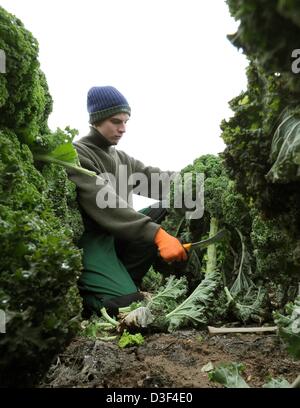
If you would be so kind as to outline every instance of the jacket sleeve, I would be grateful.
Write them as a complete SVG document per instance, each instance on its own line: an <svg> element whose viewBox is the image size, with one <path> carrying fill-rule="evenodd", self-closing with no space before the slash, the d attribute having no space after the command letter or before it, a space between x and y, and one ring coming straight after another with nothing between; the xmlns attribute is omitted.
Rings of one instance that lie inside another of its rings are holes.
<svg viewBox="0 0 300 408"><path fill-rule="evenodd" d="M99 176L91 176L68 169L68 173L69 179L75 183L77 187L77 191L78 201L81 207L88 216L103 230L111 234L117 238L127 240L138 240L146 242L153 242L156 233L160 226L152 221L151 218L134 210L125 200L118 196L116 192L107 181ZM80 162L82 167L100 173L90 158L86 157L77 149ZM109 197L109 206L103 208L103 200L99 197Z"/></svg>
<svg viewBox="0 0 300 408"><path fill-rule="evenodd" d="M140 161L130 157L129 158L132 164L133 171L136 173L141 173L145 175L147 180L147 184L145 186L139 185L137 193L144 196L157 200L165 200L167 197L170 190L170 186L171 182L179 172L167 171L162 171L159 167L146 166Z"/></svg>

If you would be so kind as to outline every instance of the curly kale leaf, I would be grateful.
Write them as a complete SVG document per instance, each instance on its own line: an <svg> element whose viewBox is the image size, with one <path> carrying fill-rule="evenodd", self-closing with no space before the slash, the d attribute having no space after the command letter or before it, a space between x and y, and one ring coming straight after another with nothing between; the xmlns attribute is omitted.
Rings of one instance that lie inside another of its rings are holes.
<svg viewBox="0 0 300 408"><path fill-rule="evenodd" d="M164 286L159 288L157 293L151 298L148 304L150 308L156 305L166 301L175 300L182 297L187 291L187 284L185 276L177 279L172 275L166 279L166 282Z"/></svg>
<svg viewBox="0 0 300 408"><path fill-rule="evenodd" d="M280 337L283 339L286 344L288 352L296 359L300 359L300 296L298 296L294 303L289 303L286 308L287 312L286 317L278 312L274 312L273 314L276 325L277 324Z"/></svg>
<svg viewBox="0 0 300 408"><path fill-rule="evenodd" d="M248 290L246 293L239 293L238 295L232 296L227 287L224 288L227 297L229 309L233 312L234 316L243 322L246 323L250 321L256 321L261 324L266 317L268 312L267 303L267 292L265 288L261 286L257 287L253 285Z"/></svg>
<svg viewBox="0 0 300 408"><path fill-rule="evenodd" d="M274 134L271 149L270 160L273 164L266 176L267 180L274 183L286 183L300 179L300 115L289 112L285 112L282 116L282 119Z"/></svg>
<svg viewBox="0 0 300 408"><path fill-rule="evenodd" d="M292 285L299 273L299 266L296 260L297 256L298 240L297 222L298 216L292 211L281 215L272 219L266 219L260 214L256 214L253 219L251 238L254 250L254 254L256 261L256 276L264 280L268 279L274 282L285 284L285 286Z"/></svg>
<svg viewBox="0 0 300 408"><path fill-rule="evenodd" d="M239 230L236 227L236 231L238 232L241 242L242 246L241 257L238 274L236 279L231 287L230 292L232 295L236 295L240 293L244 293L248 291L249 289L253 284L249 276L250 273L251 275L251 265L249 259L249 253L247 250L245 243L245 239ZM246 268L247 272L245 270Z"/></svg>
<svg viewBox="0 0 300 408"><path fill-rule="evenodd" d="M208 373L209 380L222 384L226 388L250 388L249 386L242 377L241 374L244 371L245 367L243 364L234 362L230 362L232 363L227 363L219 364L215 369Z"/></svg>
<svg viewBox="0 0 300 408"><path fill-rule="evenodd" d="M226 388L250 388L241 375L245 369L245 366L241 363L232 362L228 363L222 363L218 365L215 369L208 373L209 380L222 384ZM290 388L291 384L283 378L273 379L272 377L267 383L262 386L262 388Z"/></svg>
<svg viewBox="0 0 300 408"><path fill-rule="evenodd" d="M6 127L15 131L20 141L30 144L36 138L38 134L46 133L49 129L47 123L48 117L52 109L52 99L49 93L48 86L44 74L40 69L40 65L38 59L38 43L30 31L27 30L19 19L5 10L0 5L0 49L4 51L6 55L6 71L5 75L0 75L0 128Z"/></svg>
<svg viewBox="0 0 300 408"><path fill-rule="evenodd" d="M78 172L92 176L96 176L96 173L81 167L77 152L72 143L72 140L74 136L76 131L72 130L67 127L64 132L58 128L56 132L42 137L37 138L34 144L32 144L31 149L35 160L55 164L78 171Z"/></svg>
<svg viewBox="0 0 300 408"><path fill-rule="evenodd" d="M299 48L298 40L300 33L300 9L299 2L294 0L287 1L283 0L273 0L270 5L270 0L227 0L231 14L235 19L239 21L239 26L237 32L228 36L229 40L239 49L243 49L244 53L253 60L257 61L263 68L266 74L279 73L284 77L287 88L292 92L300 90L298 76L293 74L291 67L291 51Z"/></svg>
<svg viewBox="0 0 300 408"><path fill-rule="evenodd" d="M178 279L172 275L166 279L165 285L161 286L147 304L147 306L155 318L152 326L161 329L165 329L167 326L165 319L165 315L176 308L183 299L187 291L187 282L186 277L182 277Z"/></svg>
<svg viewBox="0 0 300 408"><path fill-rule="evenodd" d="M168 324L168 330L172 331L187 324L189 322L195 325L204 324L208 323L208 311L210 306L214 303L216 292L220 285L221 280L221 276L219 272L210 272L205 277L192 293L179 305L165 316L165 320Z"/></svg>
<svg viewBox="0 0 300 408"><path fill-rule="evenodd" d="M81 305L77 287L77 280L82 267L81 252L73 245L71 229L54 214L51 197L47 195L47 181L33 165L32 155L27 145L20 144L15 133L3 129L0 133L0 226L1 248L0 283L0 304L7 316L6 335L0 337L1 360L0 365L0 384L32 383L41 374L47 370L53 358L70 340L79 329Z"/></svg>
<svg viewBox="0 0 300 408"><path fill-rule="evenodd" d="M286 379L282 378L276 378L278 379L271 378L267 383L262 386L262 388L291 388L291 385Z"/></svg>
<svg viewBox="0 0 300 408"><path fill-rule="evenodd" d="M136 346L142 345L144 342L144 338L141 333L131 334L126 330L125 329L122 335L119 340L118 345L121 348Z"/></svg>

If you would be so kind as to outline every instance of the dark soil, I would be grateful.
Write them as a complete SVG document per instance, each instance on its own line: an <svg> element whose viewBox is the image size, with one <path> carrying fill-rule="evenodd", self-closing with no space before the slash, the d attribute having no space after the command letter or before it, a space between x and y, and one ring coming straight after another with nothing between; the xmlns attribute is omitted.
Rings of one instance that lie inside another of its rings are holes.
<svg viewBox="0 0 300 408"><path fill-rule="evenodd" d="M233 334L210 336L204 331L189 330L176 332L171 334L164 333L145 335L145 341L142 346L123 349L119 348L116 340L109 342L78 337L71 343L64 353L59 355L55 363L51 367L40 387L109 388L160 388L169 387L215 388L221 386L209 381L207 372L200 371L210 361L214 366L222 362L242 362L245 366L243 377L251 387L260 387L271 377L276 378L283 377L292 383L300 372L300 361L296 362L287 355L279 338L274 334Z"/></svg>

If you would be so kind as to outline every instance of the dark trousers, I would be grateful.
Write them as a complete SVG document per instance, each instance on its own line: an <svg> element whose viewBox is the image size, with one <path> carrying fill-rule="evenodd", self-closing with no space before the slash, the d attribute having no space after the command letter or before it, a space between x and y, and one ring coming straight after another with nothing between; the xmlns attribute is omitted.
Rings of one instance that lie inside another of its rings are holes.
<svg viewBox="0 0 300 408"><path fill-rule="evenodd" d="M109 236L103 238L99 236L95 237L88 236L85 245L83 242L83 261L85 269L79 282L80 293L83 299L84 312L84 316L87 317L93 313L99 314L101 307L105 306L109 314L116 315L119 307L124 307L143 298L138 289L144 276L157 258L157 246L153 243L144 243L137 241L128 242L123 240L117 240ZM140 211L151 218L155 223L160 224L166 215L166 209L161 207L157 208L149 207ZM91 266L90 259L97 267ZM90 257L89 251L93 251Z"/></svg>

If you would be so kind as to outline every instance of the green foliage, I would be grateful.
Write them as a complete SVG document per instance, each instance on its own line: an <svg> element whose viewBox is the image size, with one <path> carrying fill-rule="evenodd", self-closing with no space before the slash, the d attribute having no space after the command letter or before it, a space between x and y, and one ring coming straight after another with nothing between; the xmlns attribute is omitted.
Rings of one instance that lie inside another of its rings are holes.
<svg viewBox="0 0 300 408"><path fill-rule="evenodd" d="M196 192L196 174L203 174L205 179L213 179L219 177L222 173L222 169L220 165L220 161L218 157L213 155L204 155L194 161L193 164L187 166L180 172L182 184L182 191L186 187L183 183L186 176L189 175L192 179L192 189L191 193L194 199L195 198ZM168 215L162 226L175 236L179 235L180 229L186 224L185 214L187 210L184 206L184 200L179 200L182 201L183 206L179 208L176 208L175 197L176 199L176 188L180 191L178 183L174 183L171 185L170 196L170 210ZM204 192L207 190L205 188Z"/></svg>
<svg viewBox="0 0 300 408"><path fill-rule="evenodd" d="M236 182L237 190L243 195L247 202L264 211L272 214L286 207L282 195L286 190L280 186L267 183L265 176L270 169L269 158L273 135L273 129L280 113L285 106L288 96L282 90L282 80L275 76L267 76L252 61L247 69L248 89L230 102L230 106L235 115L227 121L223 120L221 126L223 140L227 146L221 155L224 159L225 166L230 178Z"/></svg>
<svg viewBox="0 0 300 408"><path fill-rule="evenodd" d="M231 362L229 363L222 363L218 365L215 369L208 373L209 380L222 384L226 388L250 388L241 375L244 371L245 367L242 363ZM291 384L283 378L273 379L275 378L270 378L268 382L261 387L264 388L291 388Z"/></svg>
<svg viewBox="0 0 300 408"><path fill-rule="evenodd" d="M230 292L233 296L238 294L247 292L253 284L249 276L251 273L251 264L249 260L250 256L245 243L245 238L236 227L236 230L240 237L241 241L241 254L237 277L231 287Z"/></svg>
<svg viewBox="0 0 300 408"><path fill-rule="evenodd" d="M169 211L168 216L162 225L167 231L176 235L184 242L196 242L207 238L209 233L211 220L213 218L217 219L218 229L226 228L232 230L236 227L240 228L246 233L250 231L251 222L248 205L241 194L236 191L235 183L229 178L224 166L223 161L220 157L212 155L204 155L193 161L193 164L186 167L181 171L182 179L187 172L193 175L204 174L204 215L201 219L187 220L181 212L179 216L178 210L171 207ZM201 249L196 251L197 259L193 254L193 265L188 264L187 266L198 267L199 271L205 263L203 257L205 253ZM173 203L173 197L174 191L171 187L171 203ZM217 247L226 246L224 243L218 243ZM219 254L219 258L223 257L224 253L222 250ZM196 191L195 179L192 190ZM195 276L200 279L199 272ZM226 260L218 259L221 263ZM224 247L224 251L228 253L228 251ZM177 233L173 233L177 230Z"/></svg>
<svg viewBox="0 0 300 408"><path fill-rule="evenodd" d="M69 227L74 243L77 243L82 235L84 229L82 219L76 198L76 187L74 183L69 180L65 171L60 166L52 164L43 166L41 172L46 182L44 193L49 200L49 202L55 214L61 221L65 228Z"/></svg>
<svg viewBox="0 0 300 408"><path fill-rule="evenodd" d="M38 45L37 41L28 30L26 30L20 20L0 7L0 49L4 50L6 57L6 73L0 76L0 128L8 127L6 128L14 129L20 140L31 143L38 134L45 133L48 129L47 122L48 116L52 109L52 100L48 88L44 74L40 70L38 59Z"/></svg>
<svg viewBox="0 0 300 408"><path fill-rule="evenodd" d="M142 286L143 290L150 292L154 292L158 290L158 289L162 284L163 279L162 274L157 271L152 267L150 267L150 268L146 274L143 278L142 282Z"/></svg>
<svg viewBox="0 0 300 408"><path fill-rule="evenodd" d="M81 327L82 329L81 334L86 337L95 339L99 338L104 339L112 339L112 336L108 336L108 332L113 330L117 327L116 326L95 315L94 315L87 321L82 321L81 323Z"/></svg>
<svg viewBox="0 0 300 408"><path fill-rule="evenodd" d="M206 155L199 158L181 171L181 176L189 172L192 183L191 190L195 198L196 187L195 180L198 173L204 173L204 215L200 220L185 219L187 208L171 209L162 227L185 242L203 241L214 230L226 228L229 232L227 240L210 246L208 251L199 250L190 253L188 263L179 266L181 276L190 268L199 270L192 276L198 280L197 289L215 274L220 273L226 291L218 291L222 284L211 287L207 294L212 294L220 300L221 306L211 301L210 306L200 304L194 324L210 321L206 311L211 308L214 320L217 316L236 317L244 323L251 321L262 321L270 316L270 306L281 307L286 300L293 297L293 286L298 280L300 261L300 213L298 120L300 86L291 70L291 50L298 47L300 6L294 1L274 0L272 8L266 0L228 0L231 13L240 23L238 33L230 38L237 47L242 47L250 59L247 71L248 88L229 103L234 115L221 124L223 138L227 147L220 156ZM189 297L183 302L166 315L172 316L189 304ZM172 186L170 196L174 208L176 187ZM184 325L189 320L187 311L186 316L178 314ZM194 294L190 290L195 282L189 280L189 293ZM278 27L284 27L283 31L278 31Z"/></svg>
<svg viewBox="0 0 300 408"><path fill-rule="evenodd" d="M244 380L241 375L245 368L243 364L234 362L230 363L223 363L218 365L215 369L208 373L208 376L211 381L217 382L221 384L226 388L249 388L249 386Z"/></svg>
<svg viewBox="0 0 300 408"><path fill-rule="evenodd" d="M278 312L274 312L274 319L276 324L277 324L280 337L284 340L288 351L295 359L300 359L300 296L298 296L293 303L291 302L286 305L286 315L283 315Z"/></svg>
<svg viewBox="0 0 300 408"><path fill-rule="evenodd" d="M248 203L244 199L242 195L237 192L234 181L230 179L221 157L212 155L204 155L195 160L192 166L188 166L182 170L182 174L189 172L195 174L200 173L204 173L204 219L195 220L193 227L199 229L201 228L201 223L204 223L205 233L208 233L211 218L217 219L219 229L225 226L232 228L237 227L248 230L250 224Z"/></svg>
<svg viewBox="0 0 300 408"><path fill-rule="evenodd" d="M262 388L290 388L291 386L291 385L287 380L283 378L279 378L275 379L271 378L267 383L262 386Z"/></svg>
<svg viewBox="0 0 300 408"><path fill-rule="evenodd" d="M166 314L170 312L176 308L184 299L188 290L186 277L184 275L179 279L172 275L165 279L164 283L157 289L155 293L147 304L147 306L155 318L152 327L155 327L157 329L164 330L168 328L168 324L165 318Z"/></svg>
<svg viewBox="0 0 300 408"><path fill-rule="evenodd" d="M214 305L216 298L216 293L219 291L221 282L221 275L217 272L208 273L194 291L187 295L188 290L186 277L176 278L172 275L166 279L165 284L159 288L152 298L145 303L145 308L149 310L153 318L151 322L151 327L157 330L163 330L173 331L180 328L187 327L191 324L198 326L208 323L213 317L211 316L215 313Z"/></svg>
<svg viewBox="0 0 300 408"><path fill-rule="evenodd" d="M155 304L161 304L162 302L174 300L175 301L182 297L187 292L186 279L184 276L177 280L174 276L169 276L171 277L166 278L165 284L159 288L157 292L149 301L148 305L151 309Z"/></svg>
<svg viewBox="0 0 300 408"><path fill-rule="evenodd" d="M6 73L0 76L0 232L1 240L0 291L0 307L6 314L6 334L0 337L0 385L34 385L48 368L52 360L68 343L78 331L81 317L81 301L77 287L77 281L82 267L81 258L81 251L74 246L73 241L78 239L83 228L80 214L77 208L74 185L68 180L64 169L54 165L35 166L31 149L39 144L43 146L50 146L50 140L55 141L57 147L61 142L61 131L51 134L46 122L53 106L45 78L40 69L38 59L38 43L31 33L25 29L21 21L0 7L0 48L6 53ZM71 129L63 134L73 135Z"/></svg>
<svg viewBox="0 0 300 408"><path fill-rule="evenodd" d="M242 291L232 296L225 286L225 292L227 296L228 302L228 306L229 310L236 318L246 324L249 321L255 321L261 324L269 315L266 289L262 286L256 287L255 285L251 285L247 291Z"/></svg>
<svg viewBox="0 0 300 408"><path fill-rule="evenodd" d="M285 112L280 119L280 123L275 132L273 138L271 149L270 159L271 163L274 163L266 176L267 180L274 183L286 183L300 179L300 119L299 112Z"/></svg>
<svg viewBox="0 0 300 408"><path fill-rule="evenodd" d="M144 338L141 333L131 334L126 330L125 329L122 335L119 340L118 345L121 348L136 346L142 345L144 342Z"/></svg>
<svg viewBox="0 0 300 408"><path fill-rule="evenodd" d="M215 299L216 292L220 285L221 277L218 272L212 272L206 276L192 293L181 303L174 309L165 316L165 319L168 324L168 330L173 331L190 323L196 325L202 325L207 324L209 320L208 317L209 310Z"/></svg>
<svg viewBox="0 0 300 408"><path fill-rule="evenodd" d="M299 275L299 265L295 264L295 260L293 254L297 249L297 224L295 219L289 213L272 219L264 219L259 213L254 217L251 235L251 239L253 244L256 263L256 275L261 278L267 279L273 282L282 283L286 286L293 284Z"/></svg>
<svg viewBox="0 0 300 408"><path fill-rule="evenodd" d="M293 73L291 68L292 60L291 56L292 50L299 48L298 40L300 33L300 6L298 1L294 0L273 0L271 5L269 0L227 0L231 14L240 24L236 33L228 36L232 43L238 48L242 48L246 55L259 63L267 74L280 73L284 80L286 88L292 92L300 92L300 87L297 75Z"/></svg>
<svg viewBox="0 0 300 408"><path fill-rule="evenodd" d="M94 176L97 174L81 167L77 152L72 143L73 136L78 132L67 127L64 132L58 128L56 132L51 134L45 135L42 137L38 136L32 144L31 148L35 160L49 163L53 163L79 172L90 176Z"/></svg>
<svg viewBox="0 0 300 408"><path fill-rule="evenodd" d="M60 149L61 146L69 145L73 140L78 133L76 129L72 129L68 126L63 130L59 128L53 133L50 132L37 136L30 146L34 154L46 155L56 149ZM67 149L67 154L70 154L71 161L74 156L73 150ZM64 150L64 146L62 149Z"/></svg>
<svg viewBox="0 0 300 408"><path fill-rule="evenodd" d="M191 241L199 241L215 234L221 229L225 228L228 232L226 239L209 246L205 251L200 248L193 250L189 253L189 260L183 273L193 275L189 279L189 293L207 283L211 283L212 296L210 306L203 305L198 309L199 321L194 324L204 324L209 321L217 322L219 318L232 318L233 315L244 322L255 320L262 321L266 316L265 310L266 304L266 292L255 285L252 280L255 275L255 260L253 256L253 249L250 237L252 222L252 213L246 199L237 191L235 182L229 178L222 159L218 156L206 155L198 158L193 163L182 170L182 176L187 172L195 173L200 172L205 174L204 185L204 217L198 220L186 221L181 222L180 238L185 242L187 235ZM232 293L229 300L222 289L226 285L231 287ZM168 221L163 225L168 229L168 223L177 212L170 209ZM211 280L210 276L211 272L215 278ZM186 325L189 319L183 320Z"/></svg>
<svg viewBox="0 0 300 408"><path fill-rule="evenodd" d="M19 143L15 134L10 131L0 131L0 159L1 173L0 196L0 234L2 244L0 274L0 304L8 318L5 336L1 336L0 341L1 356L0 371L1 384L22 382L22 384L31 382L48 367L55 354L60 351L78 330L81 308L81 304L76 284L81 267L81 253L72 244L72 231L64 227L52 209L53 205L46 193L47 182L33 165L32 156L27 146Z"/></svg>
<svg viewBox="0 0 300 408"><path fill-rule="evenodd" d="M250 259L250 255L245 244L245 238L238 229L236 229L241 241L241 247L242 247L239 267L237 276L229 291L227 287L225 287L225 292L228 303L227 302L228 311L232 313L234 317L243 322L254 321L261 323L269 316L267 292L262 286L262 284L256 286L253 281L253 277Z"/></svg>
<svg viewBox="0 0 300 408"><path fill-rule="evenodd" d="M227 146L222 154L224 164L229 175L235 182L237 189L251 209L252 225L250 229L253 260L254 264L252 269L256 279L261 279L266 287L272 282L282 287L285 294L282 299L286 299L289 288L295 280L299 266L299 236L300 214L299 210L300 194L298 178L298 133L297 128L299 96L300 86L291 70L291 51L296 43L295 33L300 31L298 16L300 6L293 2L275 0L272 8L267 1L249 0L228 0L231 13L240 23L237 34L230 37L235 46L243 48L250 61L247 71L248 85L247 90L229 102L234 114L228 121L222 121L222 136ZM281 34L275 27L282 27Z"/></svg>

